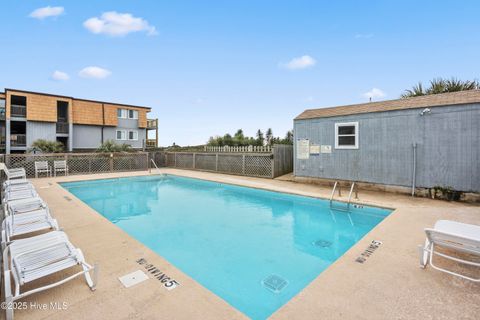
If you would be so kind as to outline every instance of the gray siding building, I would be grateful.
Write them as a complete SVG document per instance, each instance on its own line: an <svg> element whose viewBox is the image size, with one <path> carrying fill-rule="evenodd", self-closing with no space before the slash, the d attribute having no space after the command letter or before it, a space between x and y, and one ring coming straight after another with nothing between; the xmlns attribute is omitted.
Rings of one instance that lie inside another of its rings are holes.
<svg viewBox="0 0 480 320"><path fill-rule="evenodd" d="M24 153L30 150L34 142L39 139L62 142L65 151L95 151L104 141L111 140L120 144L127 144L136 149L158 147L158 119L147 119L147 114L152 108L109 102L80 99L66 96L12 89L5 89L5 93L0 91L0 153ZM149 138L149 132L154 133L153 137Z"/></svg>
<svg viewBox="0 0 480 320"><path fill-rule="evenodd" d="M437 186L450 187L456 190L468 192L480 192L480 90L467 91L338 107L307 110L294 119L295 148L294 165L294 175L298 177L353 181L407 187L430 188Z"/></svg>

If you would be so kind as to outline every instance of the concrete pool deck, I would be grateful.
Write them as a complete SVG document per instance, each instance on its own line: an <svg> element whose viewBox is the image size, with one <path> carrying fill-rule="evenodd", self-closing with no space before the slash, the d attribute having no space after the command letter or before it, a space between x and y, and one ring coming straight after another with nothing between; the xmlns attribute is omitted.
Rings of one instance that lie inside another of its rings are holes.
<svg viewBox="0 0 480 320"><path fill-rule="evenodd" d="M429 268L422 270L419 266L417 245L424 243L423 228L432 226L438 219L448 219L480 225L480 205L457 203L410 197L405 195L359 190L359 203L397 209L319 276L294 298L272 315L273 319L477 319L480 311L480 284L475 284ZM100 264L99 284L95 292L90 291L82 277L56 288L30 296L20 301L27 301L29 308L15 311L15 319L241 319L246 319L244 315L117 227L60 186L56 182L74 181L144 175L149 172L128 172L119 173L32 179L40 195L49 205L53 214L75 245L82 249L88 262ZM165 173L316 197L329 198L330 188L284 181L173 169L160 169ZM145 259L182 285L169 292L160 282L149 275L149 280L127 289L122 286L117 278L137 270L146 270L135 261ZM372 240L379 240L384 243L362 264L354 261L368 246ZM64 310L50 309L50 302L67 303ZM50 277L49 282L57 277Z"/></svg>

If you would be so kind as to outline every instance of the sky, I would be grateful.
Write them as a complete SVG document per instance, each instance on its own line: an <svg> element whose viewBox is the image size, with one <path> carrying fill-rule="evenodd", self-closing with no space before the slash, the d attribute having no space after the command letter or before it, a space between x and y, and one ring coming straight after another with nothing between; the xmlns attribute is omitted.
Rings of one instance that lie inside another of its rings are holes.
<svg viewBox="0 0 480 320"><path fill-rule="evenodd" d="M341 105L398 98L403 91L420 81L425 83L435 77L456 77L462 79L478 79L480 74L480 1L354 1L286 0L172 1L1 1L0 15L0 91L6 87L151 107L149 118L159 118L159 141L161 146L203 144L212 136L233 133L241 127L248 136L272 127L275 136L282 136L293 127L293 118L306 109Z"/></svg>

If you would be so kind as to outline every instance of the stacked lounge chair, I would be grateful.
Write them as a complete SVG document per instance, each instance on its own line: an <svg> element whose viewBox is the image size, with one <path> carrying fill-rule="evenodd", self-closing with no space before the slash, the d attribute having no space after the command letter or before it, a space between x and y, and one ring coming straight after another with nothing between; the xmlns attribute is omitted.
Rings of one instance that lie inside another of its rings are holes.
<svg viewBox="0 0 480 320"><path fill-rule="evenodd" d="M424 245L419 246L420 260L420 265L423 269L428 265L437 270L468 280L480 283L480 279L438 266L433 261L435 255L455 262L461 265L466 265L480 269L480 263L477 261L480 256L480 226L476 225L447 220L440 220L435 223L434 228L425 228L426 239ZM461 258L456 255L457 253L466 254L466 258ZM446 252L441 248L450 250Z"/></svg>
<svg viewBox="0 0 480 320"><path fill-rule="evenodd" d="M4 164L0 164L0 168L4 171L6 178L2 185L2 196L3 218L1 226L1 243L3 267L3 280L5 296L6 320L13 319L13 310L14 302L29 295L58 286L83 274L88 285L94 291L96 287L98 267L87 264L81 250L77 248L70 242L66 233L60 230L57 222L51 214L47 204L38 195L32 183L26 179L26 173L23 168L15 169L8 169ZM35 288L25 292L21 292L21 287L31 282L48 276L61 271L80 267L78 272L53 283ZM89 275L93 271L93 278Z"/></svg>

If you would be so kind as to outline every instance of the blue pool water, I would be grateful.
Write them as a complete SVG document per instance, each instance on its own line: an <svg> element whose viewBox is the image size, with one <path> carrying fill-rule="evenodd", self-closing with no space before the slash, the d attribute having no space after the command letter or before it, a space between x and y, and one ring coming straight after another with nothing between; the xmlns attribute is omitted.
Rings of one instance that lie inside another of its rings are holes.
<svg viewBox="0 0 480 320"><path fill-rule="evenodd" d="M157 176L125 178L63 183L63 187L132 236L169 261L198 282L253 319L265 319L293 297L389 214L390 210L371 207L351 208L350 212L331 209L328 201L306 197L266 191L168 175L163 177ZM339 208L345 204L336 203Z"/></svg>

